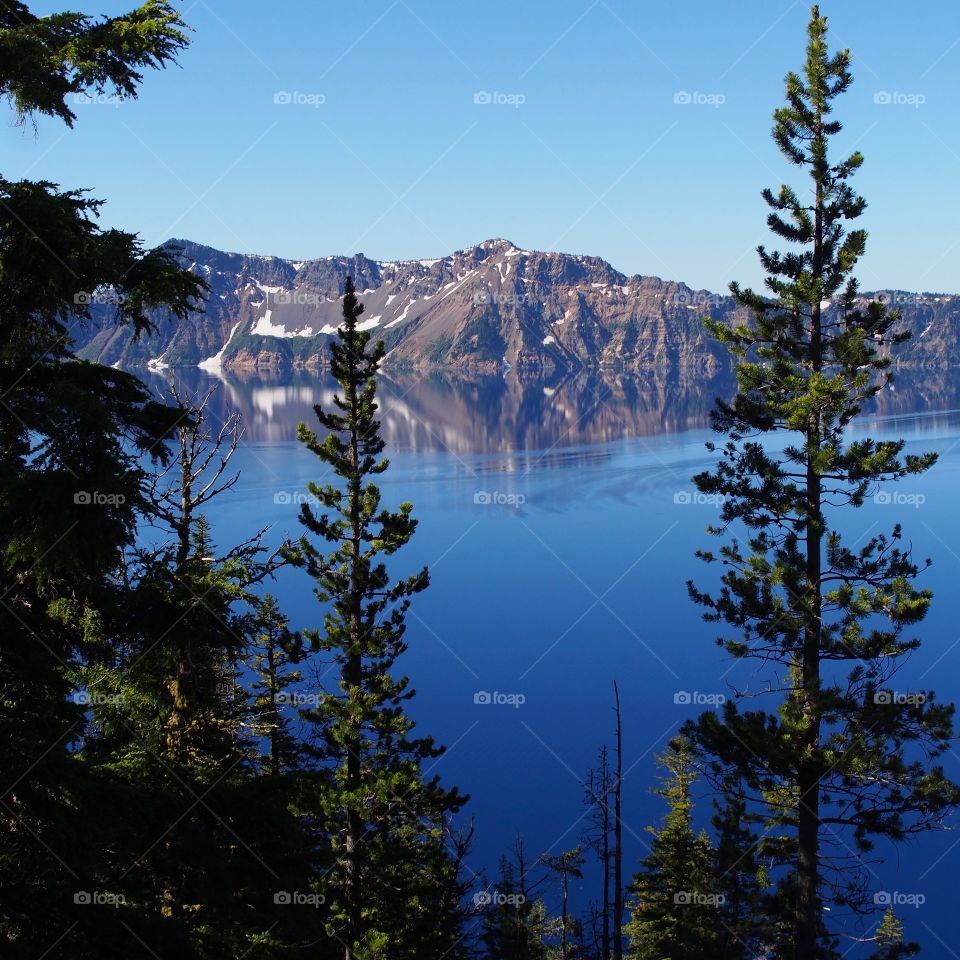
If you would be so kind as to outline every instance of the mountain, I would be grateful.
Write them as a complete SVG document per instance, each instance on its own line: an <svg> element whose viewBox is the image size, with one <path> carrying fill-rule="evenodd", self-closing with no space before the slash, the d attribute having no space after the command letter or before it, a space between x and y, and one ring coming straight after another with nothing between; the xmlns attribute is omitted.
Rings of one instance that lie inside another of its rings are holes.
<svg viewBox="0 0 960 960"><path fill-rule="evenodd" d="M161 368L169 366L267 370L320 368L326 365L327 344L338 325L345 277L352 276L366 308L364 324L387 343L387 366L412 370L433 367L490 373L506 366L543 374L601 368L674 374L687 378L716 375L730 369L726 352L705 335L701 319L706 315L732 323L741 315L730 298L654 277L622 275L600 258L523 250L506 240L494 238L439 259L391 262L372 260L361 254L302 261L227 253L189 241L173 240L186 266L206 279L212 289L203 307L181 322L158 311L153 318L158 333L140 341L112 322L109 291L90 292L96 322L72 329L78 356L110 364ZM864 299L883 296L896 303L915 338L897 358L901 365L947 367L960 357L960 298L952 295L887 292L864 295Z"/></svg>

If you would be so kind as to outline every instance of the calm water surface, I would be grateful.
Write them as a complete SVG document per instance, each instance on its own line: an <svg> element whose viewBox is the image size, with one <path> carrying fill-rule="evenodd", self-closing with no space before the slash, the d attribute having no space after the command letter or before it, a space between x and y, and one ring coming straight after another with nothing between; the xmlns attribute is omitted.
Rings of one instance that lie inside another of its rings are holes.
<svg viewBox="0 0 960 960"><path fill-rule="evenodd" d="M730 695L732 679L746 676L712 644L715 633L687 598L685 581L712 582L693 551L716 543L703 532L718 510L694 494L690 476L714 461L706 449L709 408L729 384L649 382L583 377L551 384L508 376L485 381L384 379L379 393L392 466L382 484L386 502L413 501L420 524L414 540L394 560L397 575L429 565L433 586L414 601L409 622L410 649L400 664L419 692L411 709L420 726L450 748L435 770L469 794L477 832L470 866L495 878L497 859L522 831L529 853L564 851L578 843L585 825L582 779L613 734L612 683L620 684L625 731L625 840L628 877L646 848L644 826L658 821L664 809L651 793L655 756L683 722L703 708L674 702L677 694ZM901 383L857 428L857 432L906 437L908 452L939 450L942 460L927 476L906 480L861 510L845 524L848 537L861 540L901 522L918 555L935 560L922 581L936 593L931 614L919 629L925 643L897 679L898 690L936 689L941 699L960 701L960 399L947 376L936 373ZM236 462L242 472L239 484L210 513L220 544L236 542L257 527L270 525L269 542L299 534L294 502L309 480L324 480L320 464L294 441L297 421L313 422L312 403L329 402L334 385L316 377L224 378L215 410L240 409L247 429ZM889 861L870 877L875 890L924 894L925 905L901 909L908 935L924 943L924 957L957 957L959 835L946 832L895 851L879 847ZM295 627L322 622L306 575L289 570L274 587ZM211 383L202 371L176 372L195 389ZM596 883L576 891L576 910L585 912ZM960 779L960 749L945 760L954 779ZM475 703L478 693L491 694L511 703ZM312 682L329 681L324 664L317 663Z"/></svg>

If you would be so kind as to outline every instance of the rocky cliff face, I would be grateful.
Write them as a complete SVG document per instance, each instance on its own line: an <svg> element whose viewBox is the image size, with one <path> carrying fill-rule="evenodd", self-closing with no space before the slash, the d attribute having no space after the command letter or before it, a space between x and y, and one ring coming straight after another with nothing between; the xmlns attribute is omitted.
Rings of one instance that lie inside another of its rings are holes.
<svg viewBox="0 0 960 960"><path fill-rule="evenodd" d="M600 258L521 250L507 240L489 240L441 259L399 262L373 261L361 254L299 262L226 253L186 241L170 241L181 248L185 265L207 279L212 289L204 308L180 322L158 313L156 335L139 341L110 321L107 294L95 325L73 331L79 356L125 366L199 366L258 370L311 369L325 367L328 343L340 320L340 299L347 276L352 276L366 308L363 323L388 344L388 364L400 369L453 368L487 373L506 367L547 374L588 369L651 371L685 377L711 377L729 370L728 356L702 331L704 315L731 322L739 317L731 299L653 277L625 277ZM949 295L886 293L900 308L915 338L898 359L902 365L951 367L960 355L960 299Z"/></svg>

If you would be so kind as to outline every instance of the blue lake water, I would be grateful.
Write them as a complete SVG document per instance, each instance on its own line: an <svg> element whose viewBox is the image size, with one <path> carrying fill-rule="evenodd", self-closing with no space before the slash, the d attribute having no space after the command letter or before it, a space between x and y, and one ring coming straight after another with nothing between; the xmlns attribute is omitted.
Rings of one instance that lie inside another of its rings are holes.
<svg viewBox="0 0 960 960"><path fill-rule="evenodd" d="M381 482L386 502L413 501L420 526L391 568L399 575L429 565L433 585L414 601L409 620L409 650L399 665L419 692L410 709L421 728L449 747L435 771L470 794L477 832L470 867L495 879L497 861L522 831L529 854L558 853L577 844L585 827L582 781L603 743L613 744L613 680L620 684L624 725L624 810L627 877L646 849L645 828L662 816L662 803L650 793L656 771L654 757L684 721L704 708L674 701L731 693L731 678L746 676L712 642L717 631L688 599L685 581L712 582L693 551L717 544L705 531L718 509L694 495L690 476L709 464L707 410L722 385L644 385L575 381L549 386L511 381L500 382L385 382L380 392L392 466ZM909 452L940 451L941 462L925 476L904 481L845 521L847 536L859 540L901 523L918 556L935 560L922 582L936 593L932 612L917 632L925 642L897 679L898 690L936 689L940 699L960 701L960 401L950 387L925 381L900 391L857 425L856 433L907 438ZM298 420L312 421L311 403L329 401L333 385L310 377L227 379L217 402L241 410L248 430L235 460L242 479L210 512L216 538L228 545L269 524L268 543L299 534L294 502L310 480L324 481L321 465L293 439ZM924 895L923 906L900 908L909 936L924 943L924 957L956 957L957 864L960 860L960 834L940 833L899 849L879 845L888 864L874 867L870 882L876 890ZM322 620L306 574L288 570L273 588L295 627L318 625ZM571 895L578 913L597 894L595 870ZM944 761L953 778L960 779L959 749ZM325 682L324 663L304 670L311 681ZM191 371L185 378L194 387L210 381Z"/></svg>

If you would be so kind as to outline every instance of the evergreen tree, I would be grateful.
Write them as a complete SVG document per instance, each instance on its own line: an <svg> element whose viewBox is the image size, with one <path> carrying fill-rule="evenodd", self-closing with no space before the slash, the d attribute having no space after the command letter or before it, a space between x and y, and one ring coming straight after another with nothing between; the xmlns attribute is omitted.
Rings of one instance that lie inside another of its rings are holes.
<svg viewBox="0 0 960 960"><path fill-rule="evenodd" d="M332 934L342 946L345 960L378 956L386 949L391 958L445 956L455 946L460 932L433 925L430 907L456 879L444 843L447 818L466 802L457 791L442 788L437 777L424 779L423 764L443 753L430 738L417 738L403 705L414 695L407 679L391 675L397 659L405 651L405 615L412 597L428 585L427 569L393 583L383 561L409 541L417 525L406 502L396 512L383 507L374 479L388 468L376 413L376 375L385 351L382 341L371 347L369 333L357 325L363 308L348 277L343 298L343 321L331 346L331 373L342 389L330 411L316 405L316 416L327 433L323 439L301 423L298 437L342 482L342 486L308 484L323 512L315 512L308 502L301 505L300 519L307 532L289 556L314 578L316 596L326 607L324 628L307 633L315 650L332 657L338 669L338 690L324 695L318 707L304 715L318 727L318 759L335 769L335 788L317 798L323 820L331 825L336 865L327 885ZM329 554L313 543L310 535L331 546Z"/></svg>
<svg viewBox="0 0 960 960"><path fill-rule="evenodd" d="M872 955L871 960L900 960L900 958L915 956L919 951L919 945L905 941L903 925L891 906L888 906L877 928L874 938L878 948Z"/></svg>
<svg viewBox="0 0 960 960"><path fill-rule="evenodd" d="M171 398L183 412L176 429L177 451L171 463L152 480L149 493L152 520L171 538L156 551L140 550L145 569L138 586L153 590L154 603L145 605L146 616L141 622L147 641L163 660L158 672L163 678L168 702L164 709L162 757L173 762L228 764L242 752L240 727L247 705L237 700L237 685L228 679L246 653L252 626L249 608L255 601L249 590L275 570L275 557L263 561L262 530L227 551L224 557L216 558L204 509L211 501L232 489L240 475L228 472L243 435L239 415L231 413L214 431L207 410L216 386L197 396L186 395L175 383L170 389ZM163 631L159 637L152 637L156 625Z"/></svg>
<svg viewBox="0 0 960 960"><path fill-rule="evenodd" d="M658 760L667 771L656 793L667 801L669 809L660 828L647 827L653 837L648 855L641 861L641 867L632 884L631 915L623 930L629 940L628 959L635 960L704 960L718 956L719 932L718 910L723 900L715 881L713 848L706 833L694 829L691 789L697 778L689 742L681 737L672 741Z"/></svg>
<svg viewBox="0 0 960 960"><path fill-rule="evenodd" d="M289 622L272 595L267 593L257 605L252 648L253 657L249 665L253 673L251 733L255 736L263 739L265 747L260 764L262 772L275 776L297 768L300 763L303 748L292 730L288 708L297 704L294 688L302 679L301 672L293 666L300 661L300 637L289 629Z"/></svg>
<svg viewBox="0 0 960 960"><path fill-rule="evenodd" d="M871 910L858 858L871 852L876 836L896 840L939 825L959 795L936 761L952 735L952 707L937 705L930 691L905 705L886 703L876 695L920 642L903 634L925 616L932 596L912 582L919 572L898 526L855 547L846 543L839 528L844 510L858 508L879 482L922 473L936 457L904 455L902 441L847 440L846 429L889 380L889 359L879 353L903 341L894 328L899 315L860 297L852 272L865 249L866 232L847 227L866 207L849 182L864 161L859 152L833 162L829 146L841 129L832 106L852 83L849 51L828 52L826 19L813 7L803 74L788 73L785 105L775 111L773 138L785 157L811 178L804 190L764 191L772 232L799 249L784 253L759 248L769 297L732 284L731 291L750 319L733 329L707 321L713 335L729 346L737 362L738 393L732 403L718 403L713 426L727 436L718 465L694 478L700 491L724 497L720 536L739 523L746 537L733 534L718 553L699 554L723 566L722 585L715 595L690 586L708 620L725 622L738 633L718 641L736 658L757 658L768 670L770 694L779 700L774 711L741 711L736 698L690 727L689 734L718 768L737 770L777 847L766 845L788 872L775 880L792 901L792 932L777 945L780 957L792 950L797 960L816 960L831 955L835 941L825 926L825 907Z"/></svg>
<svg viewBox="0 0 960 960"><path fill-rule="evenodd" d="M251 591L276 569L276 554L267 558L258 533L219 555L203 508L233 487L240 475L228 472L242 434L238 418L233 414L213 432L207 410L213 391L192 397L173 387L170 395L180 411L175 430L174 455L144 483L151 532L123 557L120 571L127 590L106 631L102 680L95 681L115 694L93 713L99 724L99 740L90 746L118 756L130 747L137 752L147 750L166 763L225 769L247 759L247 747L241 727L249 709L236 677L255 627L251 607L257 602ZM94 657L89 665L94 671L101 666Z"/></svg>
<svg viewBox="0 0 960 960"><path fill-rule="evenodd" d="M761 839L754 830L755 822L742 784L734 773L727 779L715 801L715 813L712 819L714 829L716 889L724 898L718 907L719 933L718 955L726 960L749 960L762 955L762 945L774 939L775 922L770 918L782 909L776 901L766 871L761 861Z"/></svg>
<svg viewBox="0 0 960 960"><path fill-rule="evenodd" d="M52 182L12 182L0 177L0 669L4 703L0 718L0 838L0 952L9 957L34 957L45 948L35 940L50 931L49 946L75 957L104 956L93 944L99 911L73 899L91 888L105 848L105 812L112 807L111 795L75 753L85 728L86 704L74 695L73 680L102 640L105 612L117 606L123 583L115 575L118 556L131 542L145 507L143 458L166 456L161 441L172 429L177 413L154 401L133 375L71 358L70 324L90 320L92 295L103 295L114 305L117 321L148 331L147 310L162 307L183 318L203 291L205 284L182 268L172 250L145 250L135 235L117 230L101 231L95 223L100 204L80 191L63 191ZM23 3L10 2L0 12L0 88L23 121L39 111L73 121L66 97L83 91L113 89L134 96L142 68L166 65L187 41L181 21L168 4L151 2L126 17L95 21L72 13L36 18Z"/></svg>
<svg viewBox="0 0 960 960"><path fill-rule="evenodd" d="M530 877L522 838L518 836L513 852L513 860L503 856L500 861L498 881L493 889L484 891L478 899L478 905L483 913L483 927L481 941L486 956L492 960L548 960L547 942L552 924L543 900L534 894L540 882Z"/></svg>
<svg viewBox="0 0 960 960"><path fill-rule="evenodd" d="M213 432L206 413L210 394L192 398L174 391L181 408L175 456L146 486L157 542L137 547L124 555L120 573L126 588L119 604L102 619L102 644L93 648L79 677L90 698L91 722L83 738L81 756L107 791L113 809L136 808L137 817L120 816L104 827L110 854L98 867L98 888L122 893L125 910L94 918L102 956L137 954L144 943L160 957L270 957L282 942L318 936L322 928L319 909L277 911L273 892L310 892L314 862L309 826L293 807L300 782L262 784L246 724L250 712L248 697L240 682L240 665L261 622L251 590L273 571L273 558L263 559L258 536L220 553L201 508L231 488L237 476L227 474L241 433L234 417Z"/></svg>
<svg viewBox="0 0 960 960"><path fill-rule="evenodd" d="M186 26L168 0L150 0L125 15L95 19L82 13L66 12L37 16L20 0L5 0L0 13L0 94L9 99L21 123L37 113L60 118L71 127L76 118L67 101L69 96L109 93L123 98L136 98L143 68L158 68L172 62L187 43Z"/></svg>

